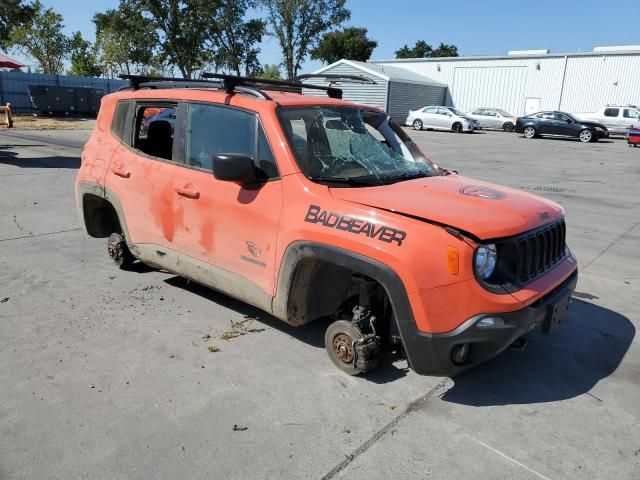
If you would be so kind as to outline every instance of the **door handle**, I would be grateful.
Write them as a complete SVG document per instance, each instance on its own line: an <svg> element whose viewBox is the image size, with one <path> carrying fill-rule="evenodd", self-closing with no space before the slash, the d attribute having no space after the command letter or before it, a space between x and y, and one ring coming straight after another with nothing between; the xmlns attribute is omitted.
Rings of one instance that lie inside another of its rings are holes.
<svg viewBox="0 0 640 480"><path fill-rule="evenodd" d="M124 170L120 164L117 164L112 166L111 170L114 174L123 178L130 178L131 174L128 170Z"/></svg>
<svg viewBox="0 0 640 480"><path fill-rule="evenodd" d="M186 198L194 199L198 199L200 196L200 192L194 189L186 187L177 187L176 186L175 191L177 194Z"/></svg>

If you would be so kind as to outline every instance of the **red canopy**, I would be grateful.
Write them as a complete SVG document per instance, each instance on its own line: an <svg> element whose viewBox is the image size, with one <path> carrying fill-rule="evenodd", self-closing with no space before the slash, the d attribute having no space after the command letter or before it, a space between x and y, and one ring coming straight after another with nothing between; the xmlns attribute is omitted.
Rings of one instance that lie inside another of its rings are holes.
<svg viewBox="0 0 640 480"><path fill-rule="evenodd" d="M0 67L11 68L19 68L24 66L24 65L12 59L1 54L0 55Z"/></svg>

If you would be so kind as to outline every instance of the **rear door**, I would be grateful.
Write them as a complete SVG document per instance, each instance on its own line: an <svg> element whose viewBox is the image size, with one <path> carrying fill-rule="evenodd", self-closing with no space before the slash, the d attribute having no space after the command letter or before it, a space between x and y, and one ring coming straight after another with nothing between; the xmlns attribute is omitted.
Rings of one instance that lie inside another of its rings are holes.
<svg viewBox="0 0 640 480"><path fill-rule="evenodd" d="M603 113L602 122L608 129L619 130L621 127L621 117L623 113L621 108L617 107L610 107L605 109Z"/></svg>
<svg viewBox="0 0 640 480"><path fill-rule="evenodd" d="M437 107L425 107L420 114L420 118L422 119L424 126L430 128L437 127Z"/></svg>
<svg viewBox="0 0 640 480"><path fill-rule="evenodd" d="M151 101L133 103L121 140L115 150L105 177L107 195L114 196L119 202L126 225L129 242L134 244L166 246L166 234L163 234L162 219L166 213L165 202L157 198L158 183L171 176L174 161L173 140L170 125L157 123L149 130L149 119L154 115L168 109L176 110L177 102Z"/></svg>
<svg viewBox="0 0 640 480"><path fill-rule="evenodd" d="M555 120L555 116L553 112L544 112L536 115L537 121L537 125L538 133L542 134L555 135L562 135L558 131Z"/></svg>

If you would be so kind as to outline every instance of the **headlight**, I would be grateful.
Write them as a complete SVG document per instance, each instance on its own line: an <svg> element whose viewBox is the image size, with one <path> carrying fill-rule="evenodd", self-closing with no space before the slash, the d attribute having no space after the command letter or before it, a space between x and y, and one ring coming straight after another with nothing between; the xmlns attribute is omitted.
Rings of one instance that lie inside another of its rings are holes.
<svg viewBox="0 0 640 480"><path fill-rule="evenodd" d="M495 244L490 244L484 245L478 247L475 253L474 260L474 269L477 276L482 280L486 280L491 276L495 269L497 261L497 252Z"/></svg>

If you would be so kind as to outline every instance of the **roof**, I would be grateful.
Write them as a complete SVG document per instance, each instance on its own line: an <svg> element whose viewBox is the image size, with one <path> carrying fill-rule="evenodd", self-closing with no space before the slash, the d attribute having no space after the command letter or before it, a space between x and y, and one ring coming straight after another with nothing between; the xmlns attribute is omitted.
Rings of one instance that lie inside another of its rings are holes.
<svg viewBox="0 0 640 480"><path fill-rule="evenodd" d="M142 99L151 98L155 100L161 99L182 100L188 101L193 100L210 101L216 103L224 104L230 101L229 96L223 90L211 87L193 88L163 88L159 87L154 89L121 90L108 96L125 99L134 98ZM248 105L255 102L262 105L289 106L305 106L324 105L347 106L363 106L353 102L316 95L305 95L298 93L273 90L264 90L272 100L267 100L248 95L240 91L233 95ZM377 109L374 107L366 106L367 109Z"/></svg>
<svg viewBox="0 0 640 480"><path fill-rule="evenodd" d="M623 56L629 56L631 55L640 56L640 51L628 50L613 50L611 51L598 51L563 53L546 53L534 54L528 53L505 55L484 56L448 57L441 57L390 59L385 59L371 60L369 64L407 63L424 62L434 62L438 63L442 62L459 61L490 60L527 59L561 58L568 57L584 57ZM387 64L386 68L390 67Z"/></svg>
<svg viewBox="0 0 640 480"><path fill-rule="evenodd" d="M24 67L24 65L19 62L8 57L4 55L0 54L0 67L9 68L17 68Z"/></svg>
<svg viewBox="0 0 640 480"><path fill-rule="evenodd" d="M408 83L414 83L428 85L441 86L445 88L446 84L439 82L428 77L408 70L400 67L378 65L373 63L356 61L352 60L342 59L313 72L314 73L323 73L330 69L340 65L347 65L381 79L387 81L394 81Z"/></svg>

